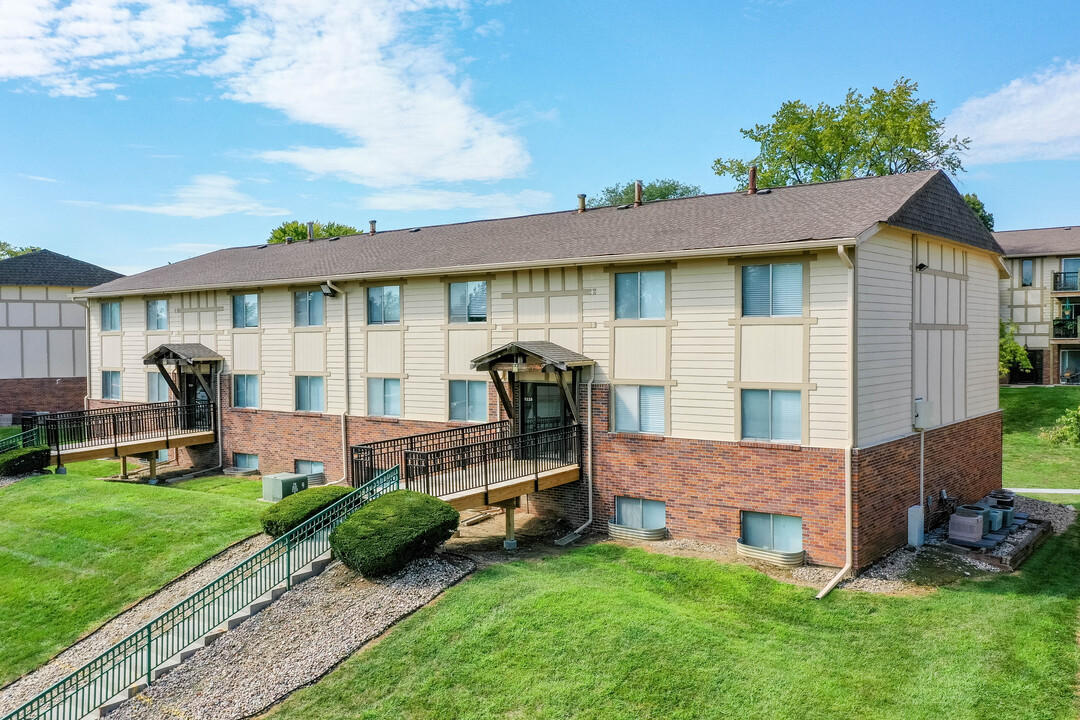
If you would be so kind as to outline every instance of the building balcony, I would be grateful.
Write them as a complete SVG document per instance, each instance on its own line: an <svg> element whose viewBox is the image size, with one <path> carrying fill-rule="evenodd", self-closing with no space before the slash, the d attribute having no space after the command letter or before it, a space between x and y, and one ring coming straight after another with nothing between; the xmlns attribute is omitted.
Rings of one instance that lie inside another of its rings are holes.
<svg viewBox="0 0 1080 720"><path fill-rule="evenodd" d="M1073 292L1080 291L1080 272L1073 271L1071 272L1053 272L1053 291L1058 292Z"/></svg>
<svg viewBox="0 0 1080 720"><path fill-rule="evenodd" d="M1062 318L1057 318L1053 320L1053 326L1052 337L1055 339L1074 339L1078 338L1078 322L1076 319Z"/></svg>

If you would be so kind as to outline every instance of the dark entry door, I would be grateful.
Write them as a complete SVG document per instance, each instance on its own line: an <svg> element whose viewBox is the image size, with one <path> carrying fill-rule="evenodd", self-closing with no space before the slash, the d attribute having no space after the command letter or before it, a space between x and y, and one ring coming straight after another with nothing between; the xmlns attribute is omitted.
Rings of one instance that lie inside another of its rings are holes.
<svg viewBox="0 0 1080 720"><path fill-rule="evenodd" d="M209 410L206 406L210 404L210 398L194 374L190 373L181 373L181 388L182 394L181 405L185 406L180 419L181 424L184 429L199 429L207 424Z"/></svg>
<svg viewBox="0 0 1080 720"><path fill-rule="evenodd" d="M571 424L562 392L556 383L533 383L523 382L519 384L520 394L520 421L522 434L563 426Z"/></svg>
<svg viewBox="0 0 1080 720"><path fill-rule="evenodd" d="M1028 350L1027 352L1032 368L1030 371L1021 370L1018 366L1014 366L1010 369L1009 378L1009 384L1042 384L1043 370L1043 350Z"/></svg>

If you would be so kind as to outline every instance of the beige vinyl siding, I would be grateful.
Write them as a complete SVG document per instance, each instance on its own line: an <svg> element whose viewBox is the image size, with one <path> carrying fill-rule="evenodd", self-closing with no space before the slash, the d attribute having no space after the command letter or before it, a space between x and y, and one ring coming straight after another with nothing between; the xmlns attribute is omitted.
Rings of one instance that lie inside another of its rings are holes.
<svg viewBox="0 0 1080 720"><path fill-rule="evenodd" d="M345 369L344 346L345 337L344 314L344 296L339 293L335 298L324 297L324 331L322 335L322 364L325 375L326 412L338 414L345 410L347 389L344 384ZM352 316L349 323L353 322Z"/></svg>
<svg viewBox="0 0 1080 720"><path fill-rule="evenodd" d="M66 287L46 287L0 286L0 348L0 379L42 377L77 377L86 375L85 312L83 307L70 301L69 297L78 288Z"/></svg>
<svg viewBox="0 0 1080 720"><path fill-rule="evenodd" d="M998 271L993 259L980 253L969 252L968 272L971 279L968 285L968 313L966 399L968 417L973 417L997 410L999 406L998 393L998 335L997 318L993 310L994 289L998 279Z"/></svg>
<svg viewBox="0 0 1080 720"><path fill-rule="evenodd" d="M446 371L445 334L449 326L447 314L447 286L438 277L414 278L403 286L402 321L406 325L404 366L406 378L402 384L402 417L410 419L443 420L446 414L444 380L440 379Z"/></svg>
<svg viewBox="0 0 1080 720"><path fill-rule="evenodd" d="M815 388L807 392L809 407L809 438L811 446L832 447L844 447L848 440L848 409L849 337L848 294L849 270L836 253L821 252L809 265L810 286L809 297L809 314L817 322L809 327L809 381Z"/></svg>
<svg viewBox="0 0 1080 720"><path fill-rule="evenodd" d="M858 445L865 446L910 433L912 418L912 249L910 236L891 231L882 231L857 247L856 254L858 269L857 383Z"/></svg>
<svg viewBox="0 0 1080 720"><path fill-rule="evenodd" d="M349 338L349 355L348 360L350 373L349 390L350 415L363 415L365 411L364 405L366 386L363 375L367 354L368 335L366 321L366 285L349 283L341 286L347 291L349 319L351 331ZM399 298L404 316L406 298L404 285ZM402 324L398 329L386 332L396 332L398 339L406 319L402 316Z"/></svg>
<svg viewBox="0 0 1080 720"><path fill-rule="evenodd" d="M260 295L261 360L263 373L260 378L260 408L268 410L293 411L295 406L295 391L293 371L293 293L291 289L268 289ZM324 321L326 315L324 306Z"/></svg>
<svg viewBox="0 0 1080 720"><path fill-rule="evenodd" d="M582 353L596 362L594 382L599 383L609 383L611 378L610 338L608 325L611 315L609 302L612 302L609 276L603 267L594 265L583 268L582 279L583 289L589 292L582 296L582 320L586 324L582 331L583 343Z"/></svg>

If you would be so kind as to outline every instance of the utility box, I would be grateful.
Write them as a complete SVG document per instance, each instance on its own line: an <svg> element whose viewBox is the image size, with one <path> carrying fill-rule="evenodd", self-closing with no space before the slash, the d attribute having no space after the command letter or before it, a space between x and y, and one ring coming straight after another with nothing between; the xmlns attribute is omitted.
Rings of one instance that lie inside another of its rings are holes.
<svg viewBox="0 0 1080 720"><path fill-rule="evenodd" d="M924 543L924 511L921 505L908 507L908 545L915 548L921 547Z"/></svg>
<svg viewBox="0 0 1080 720"><path fill-rule="evenodd" d="M913 426L916 431L920 431L928 429L937 425L936 411L935 404L922 398L916 398L914 401L913 416Z"/></svg>
<svg viewBox="0 0 1080 720"><path fill-rule="evenodd" d="M308 476L292 473L278 473L263 476L263 501L276 502L288 496L308 488Z"/></svg>

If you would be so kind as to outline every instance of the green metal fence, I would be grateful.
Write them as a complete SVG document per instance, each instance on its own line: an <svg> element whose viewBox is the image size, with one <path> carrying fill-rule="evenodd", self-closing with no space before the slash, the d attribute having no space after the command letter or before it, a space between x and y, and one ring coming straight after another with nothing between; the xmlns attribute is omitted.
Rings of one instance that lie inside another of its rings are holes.
<svg viewBox="0 0 1080 720"><path fill-rule="evenodd" d="M400 470L396 467L380 475L265 547L159 616L82 667L8 715L2 720L79 720L128 687L141 682L150 683L155 669L235 614L281 583L291 586L292 574L328 551L330 532L354 511L376 497L400 487Z"/></svg>
<svg viewBox="0 0 1080 720"><path fill-rule="evenodd" d="M36 427L24 432L7 437L0 441L0 453L22 448L45 444L44 431L44 427Z"/></svg>

